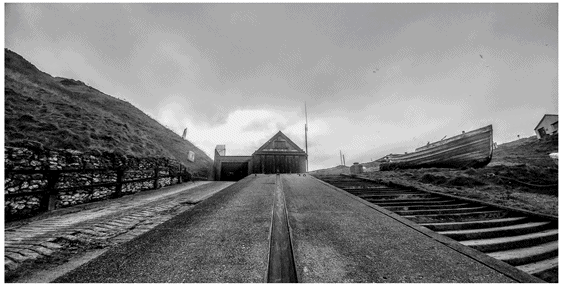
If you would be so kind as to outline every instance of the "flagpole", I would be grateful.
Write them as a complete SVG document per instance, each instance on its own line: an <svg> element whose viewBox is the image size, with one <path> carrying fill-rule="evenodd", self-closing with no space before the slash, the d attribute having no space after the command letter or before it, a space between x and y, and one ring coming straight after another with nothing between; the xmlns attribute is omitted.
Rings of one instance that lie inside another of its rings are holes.
<svg viewBox="0 0 564 287"><path fill-rule="evenodd" d="M308 123L307 118L307 104L308 103L304 102L305 108L305 116L306 120L305 127L305 137L306 155L306 172L308 172L308 152L307 135L308 130L307 123Z"/></svg>

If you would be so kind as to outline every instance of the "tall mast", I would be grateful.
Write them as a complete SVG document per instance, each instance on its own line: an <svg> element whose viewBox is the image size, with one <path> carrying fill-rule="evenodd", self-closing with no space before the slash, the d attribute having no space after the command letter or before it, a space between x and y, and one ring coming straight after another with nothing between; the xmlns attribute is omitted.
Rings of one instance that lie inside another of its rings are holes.
<svg viewBox="0 0 564 287"><path fill-rule="evenodd" d="M307 135L308 130L307 123L308 123L307 118L307 104L308 103L304 102L305 110L305 116L306 120L305 127L305 137L306 155L306 172L308 172L308 152Z"/></svg>

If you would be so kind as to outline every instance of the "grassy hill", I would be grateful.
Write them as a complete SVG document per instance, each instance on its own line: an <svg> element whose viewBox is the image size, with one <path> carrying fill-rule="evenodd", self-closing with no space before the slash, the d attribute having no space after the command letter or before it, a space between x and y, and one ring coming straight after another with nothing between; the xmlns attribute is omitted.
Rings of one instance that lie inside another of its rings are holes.
<svg viewBox="0 0 564 287"><path fill-rule="evenodd" d="M346 174L350 174L350 167L343 165L339 165L331 168L322 169L311 171L309 171L309 174L324 175L337 175L342 173Z"/></svg>
<svg viewBox="0 0 564 287"><path fill-rule="evenodd" d="M553 135L540 140L534 136L517 140L499 145L497 149L494 149L492 160L489 165L505 165L526 164L531 166L544 167L554 167L554 162L549 158L548 154L555 152L558 152L558 135Z"/></svg>
<svg viewBox="0 0 564 287"><path fill-rule="evenodd" d="M48 148L59 148L83 151L106 151L141 157L164 157L175 158L184 164L193 172L203 176L209 176L213 162L203 151L156 121L129 103L101 92L77 80L54 77L41 71L18 54L6 49L5 54L5 146L20 146L27 141L37 142ZM187 161L189 150L195 152L195 162Z"/></svg>

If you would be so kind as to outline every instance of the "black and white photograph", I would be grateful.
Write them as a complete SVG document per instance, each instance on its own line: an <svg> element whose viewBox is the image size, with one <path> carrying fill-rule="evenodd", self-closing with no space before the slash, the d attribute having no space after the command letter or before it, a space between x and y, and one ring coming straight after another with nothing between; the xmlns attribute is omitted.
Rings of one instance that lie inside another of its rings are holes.
<svg viewBox="0 0 564 287"><path fill-rule="evenodd" d="M558 47L559 2L250 2L114 2L4 3L4 220L4 283L548 283L558 283Z"/></svg>

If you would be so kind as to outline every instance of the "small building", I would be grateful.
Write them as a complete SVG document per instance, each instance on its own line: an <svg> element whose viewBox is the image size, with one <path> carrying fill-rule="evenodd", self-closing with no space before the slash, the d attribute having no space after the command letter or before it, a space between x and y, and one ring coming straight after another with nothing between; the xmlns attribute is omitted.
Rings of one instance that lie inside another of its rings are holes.
<svg viewBox="0 0 564 287"><path fill-rule="evenodd" d="M226 156L226 150L225 145L217 145L215 149L214 154L213 176L215 180L233 181L237 181L245 177L250 174L251 170L250 171L251 166L250 162L252 157L248 156Z"/></svg>
<svg viewBox="0 0 564 287"><path fill-rule="evenodd" d="M558 134L558 115L552 114L545 114L538 124L534 129L538 139L542 139L548 135Z"/></svg>
<svg viewBox="0 0 564 287"><path fill-rule="evenodd" d="M354 162L352 166L350 168L350 174L356 175L357 174L362 174L364 170L364 169L363 165L358 163L359 162Z"/></svg>
<svg viewBox="0 0 564 287"><path fill-rule="evenodd" d="M284 134L280 131L265 143L250 156L226 156L225 149L225 145L218 145L215 150L213 171L215 180L236 181L241 179L252 173L268 174L279 173L305 173L307 156L305 152Z"/></svg>

